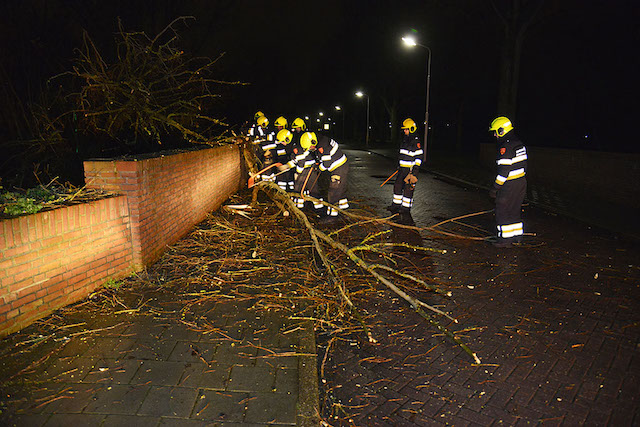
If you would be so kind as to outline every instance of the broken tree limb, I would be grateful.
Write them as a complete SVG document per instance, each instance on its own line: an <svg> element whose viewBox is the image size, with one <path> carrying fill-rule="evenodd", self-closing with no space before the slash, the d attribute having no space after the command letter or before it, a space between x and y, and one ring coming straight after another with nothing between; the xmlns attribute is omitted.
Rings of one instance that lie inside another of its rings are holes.
<svg viewBox="0 0 640 427"><path fill-rule="evenodd" d="M410 296L396 286L387 279L379 274L367 263L362 259L355 255L354 251L343 244L334 240L319 230L314 230L318 237L334 247L340 250L344 253L356 264L376 278L381 283L382 283L410 304L416 311L419 314L426 319L433 325L458 345L473 358L476 363L481 363L476 354L472 351L450 331L426 313L421 307L427 305Z"/></svg>
<svg viewBox="0 0 640 427"><path fill-rule="evenodd" d="M343 299L351 309L363 328L370 342L377 342L372 335L369 329L355 307L355 305L348 296L344 284L340 278L336 275L332 265L327 258L322 247L317 238L317 230L313 227L304 213L298 209L288 193L283 190L275 183L264 181L255 186L266 192L278 206L289 211L307 228L313 243L314 248L327 270L329 280L335 285Z"/></svg>
<svg viewBox="0 0 640 427"><path fill-rule="evenodd" d="M330 237L325 233L314 228L304 213L297 208L287 193L274 183L268 182L262 182L255 186L266 192L278 206L291 212L307 229L313 242L316 251L330 274L330 280L335 284L343 298L351 308L356 308L348 296L344 285L341 280L335 273L332 265L327 259L319 239L323 241L330 246L341 251L351 259L357 265L406 301L412 306L417 313L427 320L473 358L475 363L480 363L480 359L458 337L423 310L423 307L431 309L438 314L444 315L448 318L453 319L441 311L407 294L386 278L379 274L376 270L379 266L374 267L356 255L354 250ZM370 341L375 342L358 313L353 311L364 328Z"/></svg>

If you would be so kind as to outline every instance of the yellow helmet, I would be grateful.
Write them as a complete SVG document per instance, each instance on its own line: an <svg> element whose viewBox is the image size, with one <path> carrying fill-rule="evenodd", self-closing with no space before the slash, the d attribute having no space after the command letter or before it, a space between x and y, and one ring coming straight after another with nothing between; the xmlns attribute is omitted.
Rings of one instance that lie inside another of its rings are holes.
<svg viewBox="0 0 640 427"><path fill-rule="evenodd" d="M496 132L498 137L502 137L514 128L511 122L507 117L502 116L493 120L489 129L491 131Z"/></svg>
<svg viewBox="0 0 640 427"><path fill-rule="evenodd" d="M258 118L265 115L264 114L262 111L257 111L254 115L254 120L258 121L257 120Z"/></svg>
<svg viewBox="0 0 640 427"><path fill-rule="evenodd" d="M282 129L277 133L276 138L278 142L285 145L290 143L293 137L293 135L290 131L286 129Z"/></svg>
<svg viewBox="0 0 640 427"><path fill-rule="evenodd" d="M274 123L276 127L286 127L288 122L287 121L283 116L281 116L276 119L275 123Z"/></svg>
<svg viewBox="0 0 640 427"><path fill-rule="evenodd" d="M404 129L409 129L410 133L414 133L416 131L417 127L415 123L411 118L408 118L404 120L401 128Z"/></svg>
<svg viewBox="0 0 640 427"><path fill-rule="evenodd" d="M311 146L313 146L317 145L317 138L315 133L313 132L306 132L301 136L300 140L300 144L301 146L304 150L308 150Z"/></svg>
<svg viewBox="0 0 640 427"><path fill-rule="evenodd" d="M258 116L257 123L258 125L264 128L268 126L269 122L269 120L264 116L260 116L259 118Z"/></svg>
<svg viewBox="0 0 640 427"><path fill-rule="evenodd" d="M293 122L291 127L294 129L306 130L306 125L303 119L302 119L298 117Z"/></svg>

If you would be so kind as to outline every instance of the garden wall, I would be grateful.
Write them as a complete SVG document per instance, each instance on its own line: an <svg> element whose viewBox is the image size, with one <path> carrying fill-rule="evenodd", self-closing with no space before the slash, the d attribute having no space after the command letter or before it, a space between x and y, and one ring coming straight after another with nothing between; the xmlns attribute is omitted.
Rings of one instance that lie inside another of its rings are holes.
<svg viewBox="0 0 640 427"><path fill-rule="evenodd" d="M160 257L167 246L179 240L240 187L243 174L241 155L237 146L225 146L216 148L181 153L139 160L92 160L84 163L86 187L104 189L121 195L105 199L61 208L36 214L0 221L0 333L0 337L14 332L66 305L80 300L110 279L117 280L152 263Z"/></svg>
<svg viewBox="0 0 640 427"><path fill-rule="evenodd" d="M128 275L132 270L133 253L132 248L129 215L126 196L119 196L0 221L0 305L0 336L16 331L59 308L84 298L109 278L118 279Z"/></svg>
<svg viewBox="0 0 640 427"><path fill-rule="evenodd" d="M193 151L141 160L124 161L120 160L94 160L84 162L86 187L116 192L127 196L131 218L131 227L134 252L134 262L139 267L152 263L160 257L167 246L177 241L189 232L194 225L204 220L208 213L220 206L225 199L238 190L241 180L240 152L237 146L230 145L211 149Z"/></svg>

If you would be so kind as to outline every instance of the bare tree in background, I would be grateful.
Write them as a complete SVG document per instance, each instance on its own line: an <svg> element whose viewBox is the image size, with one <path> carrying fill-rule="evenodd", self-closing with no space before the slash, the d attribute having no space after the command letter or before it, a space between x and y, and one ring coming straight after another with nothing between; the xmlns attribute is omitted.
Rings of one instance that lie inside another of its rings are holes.
<svg viewBox="0 0 640 427"><path fill-rule="evenodd" d="M516 110L522 50L526 33L538 15L544 3L544 0L507 0L501 1L491 0L491 4L502 25L504 36L499 62L499 85L498 90L497 113L509 117L515 116Z"/></svg>

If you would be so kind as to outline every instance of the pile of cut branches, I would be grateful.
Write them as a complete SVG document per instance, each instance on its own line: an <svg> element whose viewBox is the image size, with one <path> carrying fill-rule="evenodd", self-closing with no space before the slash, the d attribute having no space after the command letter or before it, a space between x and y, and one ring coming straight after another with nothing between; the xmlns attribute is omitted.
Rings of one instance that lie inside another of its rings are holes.
<svg viewBox="0 0 640 427"><path fill-rule="evenodd" d="M55 178L46 184L41 183L36 187L24 190L20 189L14 189L14 191L4 191L0 185L0 219L12 218L19 216L33 214L45 210L49 210L58 207L81 203L86 203L92 201L110 197L115 194L97 189L89 189L85 187L76 187L69 183L61 184Z"/></svg>
<svg viewBox="0 0 640 427"><path fill-rule="evenodd" d="M222 55L216 59L190 57L177 46L178 33L175 27L193 17L179 17L152 39L143 32L126 32L119 20L118 25L116 60L109 64L85 31L84 42L72 71L56 76L53 80L69 75L77 82L81 82L79 91L68 95L74 109L64 114L74 113L77 118L77 126L87 132L102 133L121 143L134 145L140 141L152 141L160 145L168 137L177 136L191 143L209 143L219 137L221 127L226 126L221 119L211 116L213 102L220 97L219 85L242 84L238 82L225 82L212 77L214 67Z"/></svg>

